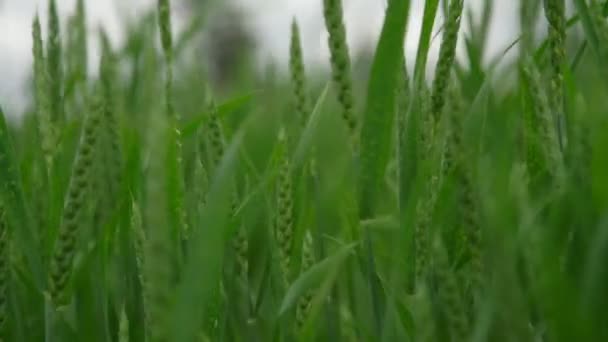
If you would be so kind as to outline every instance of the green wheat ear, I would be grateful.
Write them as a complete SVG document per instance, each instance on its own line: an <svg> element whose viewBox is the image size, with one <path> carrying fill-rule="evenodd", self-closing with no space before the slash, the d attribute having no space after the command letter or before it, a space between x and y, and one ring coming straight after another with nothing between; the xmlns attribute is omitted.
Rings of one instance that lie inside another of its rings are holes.
<svg viewBox="0 0 608 342"><path fill-rule="evenodd" d="M55 147L55 142L53 126L51 116L51 110L48 89L48 79L47 75L46 62L44 54L44 48L42 39L40 22L37 14L33 22L32 27L34 70L35 97L36 109L39 125L39 131L41 138L41 146L45 159L48 173L51 169Z"/></svg>
<svg viewBox="0 0 608 342"><path fill-rule="evenodd" d="M206 133L201 140L205 140L209 159L211 172L215 172L217 170L225 151L225 144L221 121L218 115L217 108L213 100L209 100L208 111L209 115L206 129ZM223 284L220 281L215 287L213 291L214 295L212 300L206 306L207 313L203 328L205 337L211 340L215 340L219 333L220 328L219 321L221 312L224 308L223 304L225 293ZM249 265L248 260L248 244L247 235L243 225L237 227L236 236L232 239L233 249L235 253L238 275L242 281L247 282ZM232 201L231 216L233 219L236 213L238 202L238 196L235 185ZM203 149L199 149L200 159L202 159Z"/></svg>
<svg viewBox="0 0 608 342"><path fill-rule="evenodd" d="M538 127L528 127L528 134L530 153L528 160L528 166L531 173L531 177L536 177L540 174L549 173L556 181L561 182L563 161L559 143L558 132L551 111L550 101L544 89L541 84L541 77L531 58L529 56L524 62L522 73L530 87L529 92L534 109L534 117L528 125L538 124ZM538 154L542 154L542 160L537 160Z"/></svg>
<svg viewBox="0 0 608 342"><path fill-rule="evenodd" d="M145 233L143 226L141 211L139 207L135 201L132 201L131 225L134 243L134 247L136 259L136 263L139 270L143 270L144 259ZM143 284L143 278L139 278L142 280L142 286Z"/></svg>
<svg viewBox="0 0 608 342"><path fill-rule="evenodd" d="M158 0L157 6L161 43L165 58L165 69L166 73L165 80L165 94L166 98L167 114L172 118L175 114L171 95L173 84L173 51L172 30L171 17L170 0Z"/></svg>
<svg viewBox="0 0 608 342"><path fill-rule="evenodd" d="M315 263L314 248L313 244L314 242L311 234L309 230L307 230L304 236L302 248L302 256L300 273L303 273L310 269ZM298 301L296 312L296 321L299 329L303 327L311 307L314 294L313 290L308 290Z"/></svg>
<svg viewBox="0 0 608 342"><path fill-rule="evenodd" d="M433 83L433 92L431 102L431 113L437 121L444 107L446 99L446 93L454 61L463 8L463 0L451 0L449 8L440 50L435 79Z"/></svg>
<svg viewBox="0 0 608 342"><path fill-rule="evenodd" d="M70 53L68 63L69 71L72 75L71 76L81 81L86 80L87 74L88 56L87 41L86 12L84 0L77 0L75 14L70 20L70 29L68 33L68 50Z"/></svg>
<svg viewBox="0 0 608 342"><path fill-rule="evenodd" d="M290 64L290 71L293 88L293 95L295 102L296 113L299 120L301 120L303 125L306 123L310 110L306 88L306 82L305 69L303 61L302 51L299 28L296 19L294 18L292 23L291 32L290 55L289 66Z"/></svg>
<svg viewBox="0 0 608 342"><path fill-rule="evenodd" d="M453 341L465 341L469 338L470 332L470 327L466 312L466 303L464 298L462 289L455 271L450 265L448 258L447 252L441 243L435 243L433 248L434 252L434 270L436 283L438 287L437 291L438 297L447 325L447 329Z"/></svg>
<svg viewBox="0 0 608 342"><path fill-rule="evenodd" d="M116 57L113 52L108 38L103 30L100 34L102 45L102 54L99 71L101 83L101 91L103 102L103 119L102 134L100 134L100 147L99 151L103 162L101 166L104 182L104 186L108 189L103 192L107 194L103 209L107 214L113 210L119 194L121 184L122 156L117 125L116 114L116 100L117 96L115 90L117 67Z"/></svg>
<svg viewBox="0 0 608 342"><path fill-rule="evenodd" d="M173 140L173 145L170 151L172 155L171 160L174 164L174 167L170 169L169 177L172 185L168 194L170 201L170 222L179 238L176 240L178 241L189 235L189 227L184 204L185 188L183 171L181 132L179 128L179 123L180 119L175 111L173 101L173 49L170 0L158 0L157 6L158 22L162 47L165 58L165 96L166 114L170 120L169 122L172 128Z"/></svg>
<svg viewBox="0 0 608 342"><path fill-rule="evenodd" d="M63 71L62 48L59 17L57 11L56 0L50 0L49 3L48 43L47 48L47 56L48 88L50 104L50 115L53 123L63 122L64 118L63 107Z"/></svg>
<svg viewBox="0 0 608 342"><path fill-rule="evenodd" d="M431 232L431 217L436 199L436 188L439 182L438 177L434 176L430 181L427 192L429 194L424 196L416 206L416 218L414 228L414 238L415 244L414 248L415 252L415 264L416 278L418 282L424 283L428 271L430 255L429 244L432 235Z"/></svg>
<svg viewBox="0 0 608 342"><path fill-rule="evenodd" d="M195 191L196 193L196 199L197 209L200 213L206 204L207 198L206 198L209 188L209 176L206 168L203 162L203 158L202 153L199 152L196 157L194 175L196 187Z"/></svg>
<svg viewBox="0 0 608 342"><path fill-rule="evenodd" d="M434 210L440 183L439 176L432 166L426 180L425 191L416 206L416 210L414 227L415 279L419 282L424 282L428 271L430 255L431 223L432 221L431 216ZM417 158L423 166L428 167L432 162L431 156L434 152L435 122L434 118L431 114L431 97L429 89L423 84L419 90L421 119L420 128L417 133Z"/></svg>
<svg viewBox="0 0 608 342"><path fill-rule="evenodd" d="M6 210L0 199L0 341L4 335L5 336L6 323L8 316L8 285L10 273L9 264L10 251L9 250L10 245L9 240L8 223L6 215Z"/></svg>
<svg viewBox="0 0 608 342"><path fill-rule="evenodd" d="M446 152L447 166L443 169L452 176L457 186L456 195L457 201L458 219L456 223L457 239L457 256L463 255L468 256L471 273L470 279L472 290L477 291L481 290L484 268L482 257L482 234L479 216L479 202L476 196L474 185L473 170L467 162L471 157L471 152L463 142L463 122L468 119L461 89L456 82L452 81L449 87L449 101L451 110L449 118L448 141ZM456 270L451 270L450 278L455 276ZM435 248L445 249L445 246L438 246ZM439 254L446 252L439 250Z"/></svg>
<svg viewBox="0 0 608 342"><path fill-rule="evenodd" d="M293 97L295 105L296 115L301 122L302 125L306 125L311 111L309 95L307 89L306 72L303 58L299 27L295 18L294 17L292 24L290 48L290 70L293 93ZM313 157L309 162L309 174L314 178L316 174L316 165Z"/></svg>
<svg viewBox="0 0 608 342"><path fill-rule="evenodd" d="M539 1L528 1L522 0L520 4L520 25L522 34L521 41L520 64L520 71L521 79L528 89L526 96L530 97L534 108L528 110L524 110L523 121L522 135L524 146L524 158L526 162L528 172L531 178L536 178L540 173L543 166L543 154L541 148L542 144L540 138L540 123L539 116L543 112L548 111L548 104L546 99L541 97L544 92L538 93L540 85L533 82L531 72L534 65L528 62L529 56L532 53L534 45L534 31L537 17L541 2Z"/></svg>
<svg viewBox="0 0 608 342"><path fill-rule="evenodd" d="M218 166L224 153L225 146L221 123L218 116L217 109L216 105L212 102L209 105L209 116L207 130L207 141L208 143L210 160L213 167L212 171L216 169Z"/></svg>
<svg viewBox="0 0 608 342"><path fill-rule="evenodd" d="M558 128L558 139L561 149L561 128L564 118L564 72L563 67L566 61L566 28L565 5L565 0L544 0L545 13L549 26L548 38L550 49L550 64L551 68L550 79L550 87L551 95L549 99L554 118Z"/></svg>
<svg viewBox="0 0 608 342"><path fill-rule="evenodd" d="M293 211L292 172L291 167L287 153L287 139L285 130L281 129L279 136L279 141L281 152L279 160L279 173L276 187L277 195L277 209L275 231L275 236L279 249L280 261L284 284L288 285L290 281L291 269L291 256L293 241L293 224L294 218Z"/></svg>
<svg viewBox="0 0 608 342"><path fill-rule="evenodd" d="M69 299L66 295L66 288L72 272L72 266L76 249L76 241L80 228L83 223L83 216L87 208L87 193L91 185L95 151L101 122L101 109L97 100L91 108L85 120L77 150L65 201L64 208L51 262L50 275L50 293L53 303L57 306L66 304Z"/></svg>
<svg viewBox="0 0 608 342"><path fill-rule="evenodd" d="M217 168L225 152L225 142L221 122L217 112L217 106L210 100L209 109L209 117L207 129L207 144L213 171ZM235 253L238 271L241 279L246 280L248 276L248 250L249 250L247 233L244 225L239 225L236 231L236 234L232 242ZM235 218L239 200L237 190L235 185L232 201L231 217Z"/></svg>
<svg viewBox="0 0 608 342"><path fill-rule="evenodd" d="M345 27L343 21L342 0L324 0L324 15L326 27L329 35L328 42L331 56L332 72L334 81L338 94L338 99L342 107L342 115L352 139L356 139L358 122L354 112L354 102L352 86L351 65L347 43Z"/></svg>
<svg viewBox="0 0 608 342"><path fill-rule="evenodd" d="M236 258L237 268L238 275L242 281L246 282L248 281L249 267L249 257L248 259L249 248L248 237L246 227L241 223L236 230L236 234L233 241L233 246L235 253ZM233 218L236 218L236 206L233 210Z"/></svg>
<svg viewBox="0 0 608 342"><path fill-rule="evenodd" d="M471 246L470 233L478 230L477 209L474 196L471 171L467 161L470 154L463 142L463 123L467 117L462 93L460 87L454 81L450 83L449 92L449 103L451 110L448 118L449 120L447 143L445 151L445 160L444 175L451 175L458 187L456 191L456 195L458 200L458 206L459 220L456 224L458 236L459 253L468 253L480 246Z"/></svg>
<svg viewBox="0 0 608 342"><path fill-rule="evenodd" d="M142 296L141 294L143 310L144 326L145 330L149 329L148 316L149 318L148 309L147 288L146 279L144 273L144 265L146 238L143 226L141 210L135 201L132 201L131 220L131 233L133 246L135 253L135 258L137 271L137 275L142 291Z"/></svg>
<svg viewBox="0 0 608 342"><path fill-rule="evenodd" d="M421 120L420 125L421 127L417 133L418 145L419 146L418 157L420 161L425 162L429 160L432 153L436 132L436 122L435 118L432 114L432 96L430 90L426 85L422 85L419 91L420 103Z"/></svg>

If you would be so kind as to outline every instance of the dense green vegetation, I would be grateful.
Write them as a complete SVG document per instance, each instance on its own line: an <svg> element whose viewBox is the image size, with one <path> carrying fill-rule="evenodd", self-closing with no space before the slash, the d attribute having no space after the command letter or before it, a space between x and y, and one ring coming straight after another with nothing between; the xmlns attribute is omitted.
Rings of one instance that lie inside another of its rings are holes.
<svg viewBox="0 0 608 342"><path fill-rule="evenodd" d="M566 15L566 0L512 2L521 8L521 35L503 54L483 63L493 3L487 0L479 18L469 15L467 0L426 0L416 62L406 66L403 50L410 12L410 0L389 0L384 24L369 68L360 68L348 49L341 0L323 0L331 61L331 75L312 74L304 62L298 24L294 19L290 36L283 37L290 48L289 75L254 73L249 58L237 58L229 80L217 85L201 61L183 57L205 21L198 17L182 35L173 35L169 0L158 0L157 8L130 28L125 46L113 46L102 29L99 33L102 56L95 79L87 73L88 51L84 0L80 0L63 33L54 0L49 1L48 37L43 37L38 17L33 19L32 111L13 124L0 115L0 340L7 341L552 341L608 341L608 270L608 82L608 2L573 0L573 16ZM426 79L430 45L441 44L432 81ZM459 40L466 50L465 59L455 58ZM512 48L520 52L511 62L502 58ZM547 29L536 35L538 25Z"/></svg>

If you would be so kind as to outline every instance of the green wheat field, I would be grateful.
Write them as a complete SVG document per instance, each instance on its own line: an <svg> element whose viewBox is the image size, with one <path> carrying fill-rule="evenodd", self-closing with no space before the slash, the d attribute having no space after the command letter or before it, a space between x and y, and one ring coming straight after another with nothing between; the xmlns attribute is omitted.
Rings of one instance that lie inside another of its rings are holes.
<svg viewBox="0 0 608 342"><path fill-rule="evenodd" d="M48 0L48 27L42 31L39 18L32 18L33 56L30 110L19 120L0 120L0 341L154 341L608 341L608 3L600 0L512 0L520 10L521 34L501 55L484 58L493 2L487 0L479 17L470 17L468 0L426 0L415 64L404 58L404 39L410 16L410 0L389 0L380 37L364 68L349 54L341 0L322 0L332 72L314 72L305 64L297 21L283 39L290 48L289 73L256 72L250 60L242 58L228 80L231 86L217 86L199 61L182 58L198 26L174 36L169 0L158 0L156 8L130 27L125 44L114 47L102 29L98 32L102 58L94 74L87 73L87 25L84 0L80 0L65 26L59 20L55 0ZM437 64L428 56L432 44L441 45ZM458 44L465 47L464 58L455 58Z"/></svg>

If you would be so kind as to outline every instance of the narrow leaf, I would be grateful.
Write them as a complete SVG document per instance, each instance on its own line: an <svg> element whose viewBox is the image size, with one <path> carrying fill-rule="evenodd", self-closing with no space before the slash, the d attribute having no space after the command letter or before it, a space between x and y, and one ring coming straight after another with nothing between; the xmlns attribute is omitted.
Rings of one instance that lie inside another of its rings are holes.
<svg viewBox="0 0 608 342"><path fill-rule="evenodd" d="M281 304L279 312L279 316L281 316L286 312L292 308L300 297L309 290L314 289L315 286L318 286L327 275L331 274L341 266L357 245L357 243L353 243L342 247L334 254L328 257L305 272L301 274L289 288Z"/></svg>
<svg viewBox="0 0 608 342"><path fill-rule="evenodd" d="M394 113L396 93L392 90L396 87L401 66L405 31L407 26L410 1L406 0L394 0L389 2L385 20L372 67L368 90L367 101L361 134L361 162L360 177L361 195L360 199L361 215L366 219L371 213L371 204L380 184L384 178L384 173L388 162L391 149L392 126L394 121Z"/></svg>

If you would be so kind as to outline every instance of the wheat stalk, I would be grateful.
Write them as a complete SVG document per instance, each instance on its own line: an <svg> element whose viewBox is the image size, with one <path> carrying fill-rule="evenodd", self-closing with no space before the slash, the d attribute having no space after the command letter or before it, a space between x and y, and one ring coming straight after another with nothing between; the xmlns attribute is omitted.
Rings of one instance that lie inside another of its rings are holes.
<svg viewBox="0 0 608 342"><path fill-rule="evenodd" d="M303 273L310 269L315 263L313 240L311 233L307 229L302 244L302 251L301 268L300 273ZM301 329L304 325L308 316L312 303L314 295L314 291L308 290L298 301L296 309L296 320L298 328Z"/></svg>
<svg viewBox="0 0 608 342"><path fill-rule="evenodd" d="M281 152L279 160L279 173L276 187L277 191L277 208L275 232L276 241L278 245L284 284L287 286L290 282L291 268L291 254L293 242L293 224L294 220L293 213L293 202L291 166L287 154L287 137L284 129L281 129L279 136L279 141Z"/></svg>
<svg viewBox="0 0 608 342"><path fill-rule="evenodd" d="M63 107L63 71L62 48L59 17L57 11L56 0L50 0L48 9L49 13L48 30L47 61L48 83L48 87L50 106L50 116L53 123L63 122L64 118Z"/></svg>
<svg viewBox="0 0 608 342"><path fill-rule="evenodd" d="M50 292L51 298L56 306L66 304L68 300L65 293L67 284L71 274L73 261L76 250L76 240L78 236L79 229L83 224L82 219L86 210L87 194L93 180L92 175L94 160L93 156L96 148L101 121L101 108L97 102L89 111L84 124L74 163L65 201L64 209L51 262L50 277Z"/></svg>
<svg viewBox="0 0 608 342"><path fill-rule="evenodd" d="M431 109L431 113L437 121L438 120L444 107L446 99L446 93L454 61L463 8L464 0L451 0L444 28L443 36L439 54L436 73L432 88Z"/></svg>
<svg viewBox="0 0 608 342"><path fill-rule="evenodd" d="M49 83L47 72L40 23L38 15L36 15L32 25L32 29L34 68L35 98L37 115L39 122L39 131L41 138L41 146L46 162L48 174L52 168L52 164L55 146L55 142L53 126L52 122L49 95L47 88Z"/></svg>
<svg viewBox="0 0 608 342"><path fill-rule="evenodd" d="M346 32L343 20L342 0L324 0L324 15L327 31L329 35L328 42L331 58L332 72L333 78L338 94L338 99L342 108L342 117L348 129L348 131L352 139L356 139L357 127L358 126L357 119L354 113L354 102L352 86L351 65L347 41L346 36Z"/></svg>
<svg viewBox="0 0 608 342"><path fill-rule="evenodd" d="M557 127L558 145L561 150L561 125L563 124L564 106L564 74L563 67L566 61L566 29L565 6L565 0L544 0L545 12L546 17L549 23L549 29L548 38L550 49L550 64L551 68L550 79L550 90L551 94L549 98L551 109L553 112L553 120Z"/></svg>
<svg viewBox="0 0 608 342"><path fill-rule="evenodd" d="M310 112L310 107L308 99L306 84L305 70L302 53L299 28L296 20L294 17L291 28L290 57L289 61L291 78L293 89L293 96L295 104L296 114L303 125L306 124L307 118Z"/></svg>

